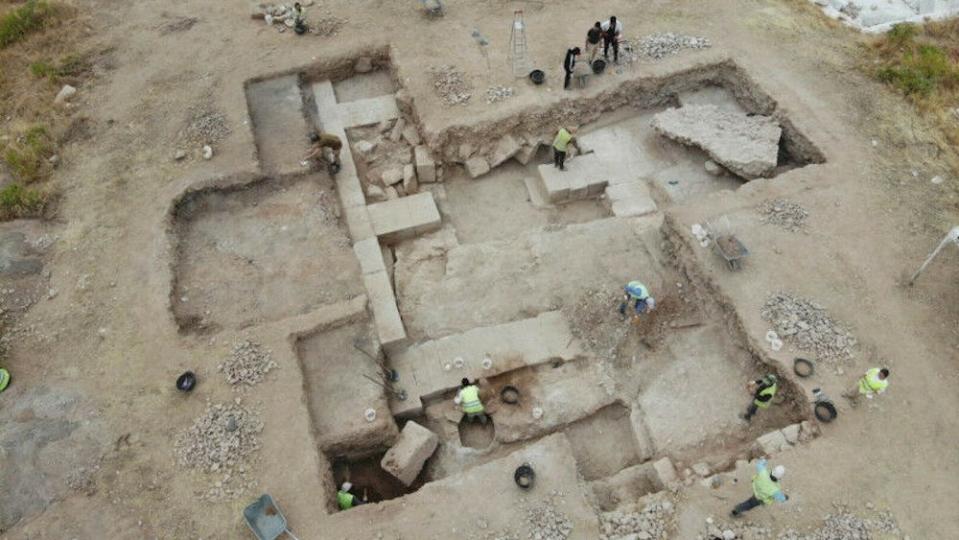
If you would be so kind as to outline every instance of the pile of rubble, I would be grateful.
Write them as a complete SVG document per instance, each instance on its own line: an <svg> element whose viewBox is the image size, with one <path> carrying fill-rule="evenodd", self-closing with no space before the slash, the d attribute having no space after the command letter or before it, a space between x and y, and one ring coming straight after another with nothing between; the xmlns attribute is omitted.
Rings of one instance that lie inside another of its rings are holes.
<svg viewBox="0 0 959 540"><path fill-rule="evenodd" d="M760 208L761 215L763 216L761 220L763 224L774 224L790 232L797 232L803 229L807 218L809 214L800 204L784 199L772 199L764 202Z"/></svg>
<svg viewBox="0 0 959 540"><path fill-rule="evenodd" d="M857 341L845 328L833 320L826 312L822 306L801 298L780 292L769 295L761 310L762 319L770 323L778 336L801 350L815 352L819 361L840 361L852 358Z"/></svg>
<svg viewBox="0 0 959 540"><path fill-rule="evenodd" d="M528 506L525 508L530 532L528 536L529 540L564 540L569 537L573 529L572 521L563 513L555 508L555 499L562 497L561 493L554 491L546 501Z"/></svg>
<svg viewBox="0 0 959 540"><path fill-rule="evenodd" d="M902 534L894 517L888 512L881 512L874 518L862 518L853 514L841 505L837 505L837 512L826 516L823 525L820 529L805 533L801 533L790 529L782 532L777 536L777 540L870 540L874 538L901 537Z"/></svg>
<svg viewBox="0 0 959 540"><path fill-rule="evenodd" d="M514 95L514 91L512 87L494 86L487 89L487 103L495 103L509 98Z"/></svg>
<svg viewBox="0 0 959 540"><path fill-rule="evenodd" d="M601 360L613 362L616 358L619 347L630 327L621 320L615 310L622 298L622 290L604 287L600 289L589 289L574 303L567 303L563 308L568 320L572 321L571 328L572 334L586 345Z"/></svg>
<svg viewBox="0 0 959 540"><path fill-rule="evenodd" d="M645 506L641 512L623 512L617 511L600 514L601 540L613 540L621 538L634 538L638 540L646 540L665 539L668 535L669 522L673 513L674 508L673 503L667 500L653 502Z"/></svg>
<svg viewBox="0 0 959 540"><path fill-rule="evenodd" d="M710 41L706 38L677 34L669 32L667 33L658 33L645 36L637 40L635 48L643 56L657 60L670 55L674 55L685 49L703 49L711 47Z"/></svg>
<svg viewBox="0 0 959 540"><path fill-rule="evenodd" d="M454 105L466 103L472 96L472 89L465 80L464 73L456 70L454 66L448 65L430 68L430 72L434 87L438 93L448 105Z"/></svg>
<svg viewBox="0 0 959 540"><path fill-rule="evenodd" d="M225 361L217 366L218 371L224 372L230 385L242 385L252 386L261 381L266 373L277 366L269 351L265 350L259 345L247 340L234 346L231 356Z"/></svg>
<svg viewBox="0 0 959 540"><path fill-rule="evenodd" d="M286 3L265 3L253 4L251 12L251 18L265 21L268 26L278 26L278 30L282 32L295 26L295 16L292 2ZM307 19L306 14L306 9L314 5L314 0L305 0L299 4L304 8L302 16L310 32L322 36L333 36L347 21L329 14L321 16L312 16Z"/></svg>
<svg viewBox="0 0 959 540"><path fill-rule="evenodd" d="M208 489L198 494L201 498L212 500L233 498L255 487L255 482L246 477L253 455L260 447L258 436L264 426L257 414L241 406L239 398L235 402L226 404L213 404L208 402L205 412L194 420L191 426L177 435L174 445L174 454L178 465L215 475Z"/></svg>
<svg viewBox="0 0 959 540"><path fill-rule="evenodd" d="M191 109L189 122L183 134L186 141L193 145L199 146L216 144L225 138L232 132L225 115L218 111L200 107Z"/></svg>

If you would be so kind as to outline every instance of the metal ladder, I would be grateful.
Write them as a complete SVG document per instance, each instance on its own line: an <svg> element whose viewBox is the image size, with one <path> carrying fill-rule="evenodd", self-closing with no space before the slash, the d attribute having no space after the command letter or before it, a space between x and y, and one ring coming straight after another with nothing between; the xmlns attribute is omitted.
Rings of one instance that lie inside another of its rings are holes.
<svg viewBox="0 0 959 540"><path fill-rule="evenodd" d="M522 10L515 10L512 25L510 43L510 58L512 63L513 73L515 77L525 77L530 69L528 57L528 51L526 35L526 27Z"/></svg>

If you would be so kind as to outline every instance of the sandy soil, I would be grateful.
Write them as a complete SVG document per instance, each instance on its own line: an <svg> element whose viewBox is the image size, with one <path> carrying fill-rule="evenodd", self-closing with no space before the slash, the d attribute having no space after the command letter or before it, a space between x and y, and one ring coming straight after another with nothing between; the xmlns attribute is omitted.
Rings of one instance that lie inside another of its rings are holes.
<svg viewBox="0 0 959 540"><path fill-rule="evenodd" d="M855 71L860 54L854 33L828 25L803 0L719 0L563 2L527 6L531 57L548 70L549 86L539 92L510 77L505 55L514 3L450 0L446 18L428 21L409 2L321 2L321 7L350 20L336 37L295 37L250 21L245 4L186 0L177 3L93 1L83 6L97 13L94 41L112 48L114 70L80 89L76 102L90 116L92 137L64 148L54 180L64 191L53 244L43 260L56 294L37 303L14 324L7 363L16 380L0 397L0 452L6 464L0 472L0 531L10 538L239 538L247 534L239 516L245 499L208 505L195 499L196 479L173 464L171 438L203 409L203 397L230 401L234 396L210 371L234 334L226 332L213 339L181 336L169 307L171 247L164 233L172 199L197 180L257 169L243 83L248 79L391 44L401 81L415 98L425 127L433 130L470 118L494 118L542 101L558 102L564 95L557 83L564 49L579 42L590 22L616 12L632 37L654 31L676 31L705 36L774 94L788 97L787 111L828 133L827 168L813 168L685 209L683 223L725 212L749 215L769 196L789 195L810 210L810 236L757 227L747 239L758 263L750 274L709 274L723 293L731 295L749 334L759 341L766 330L758 312L767 291L789 288L813 297L853 327L865 350L851 366L823 373L821 383L833 393L873 363L889 363L893 369L891 390L881 400L844 415L817 440L779 458L789 467L790 506L754 512L753 521L775 528L817 525L836 500L891 509L911 538L949 539L959 527L956 440L959 397L955 391L959 308L955 280L959 250L948 250L914 288L904 289L901 282L957 219L954 175L942 186L927 181L940 171L927 129L903 102ZM303 523L317 511L316 492L328 483L269 462L303 463L315 470L314 454L285 451L288 440L271 440L264 452L263 485L297 507L290 517ZM193 106L216 105L233 129L205 162L193 146L182 163L172 160ZM267 420L310 428L308 418L287 411L283 400L302 391L285 373L296 359L278 352L281 375L256 390ZM465 107L442 106L424 74L431 65L454 64L466 70L477 94ZM682 506L692 522L723 513L744 491L742 483L720 498L694 489ZM425 504L402 515L408 531L422 525L434 535L448 534L456 512L435 516ZM203 366L198 399L181 399L171 388L178 372ZM201 18L185 32L163 33L156 29L168 13ZM517 96L490 106L481 97L491 84L514 85ZM490 71L469 33L475 26L490 37ZM338 536L361 537L368 523L360 518L339 522ZM265 331L277 352L285 345L273 330ZM92 471L89 480L69 481L76 471ZM322 527L315 525L311 537L323 537ZM683 528L673 537L691 538ZM616 84L613 76L597 84Z"/></svg>

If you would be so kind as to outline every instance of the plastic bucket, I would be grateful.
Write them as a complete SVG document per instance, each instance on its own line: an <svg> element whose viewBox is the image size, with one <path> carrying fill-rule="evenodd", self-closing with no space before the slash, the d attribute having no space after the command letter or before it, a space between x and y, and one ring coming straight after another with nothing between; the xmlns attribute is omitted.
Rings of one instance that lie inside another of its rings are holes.
<svg viewBox="0 0 959 540"><path fill-rule="evenodd" d="M532 82L536 85L541 85L545 80L545 74L542 70L538 69L534 69L529 73L529 77Z"/></svg>

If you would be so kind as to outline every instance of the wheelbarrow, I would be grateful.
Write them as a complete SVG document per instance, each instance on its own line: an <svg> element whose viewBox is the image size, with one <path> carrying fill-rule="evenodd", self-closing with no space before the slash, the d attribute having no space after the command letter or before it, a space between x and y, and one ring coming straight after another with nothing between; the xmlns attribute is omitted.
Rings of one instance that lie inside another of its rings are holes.
<svg viewBox="0 0 959 540"><path fill-rule="evenodd" d="M731 234L717 236L713 243L714 249L726 263L730 270L734 271L741 268L741 260L750 253L737 237Z"/></svg>
<svg viewBox="0 0 959 540"><path fill-rule="evenodd" d="M298 540L296 536L289 530L286 519L279 509L271 495L263 494L257 500L246 507L243 514L247 524L258 540L274 540L285 533L294 539Z"/></svg>

